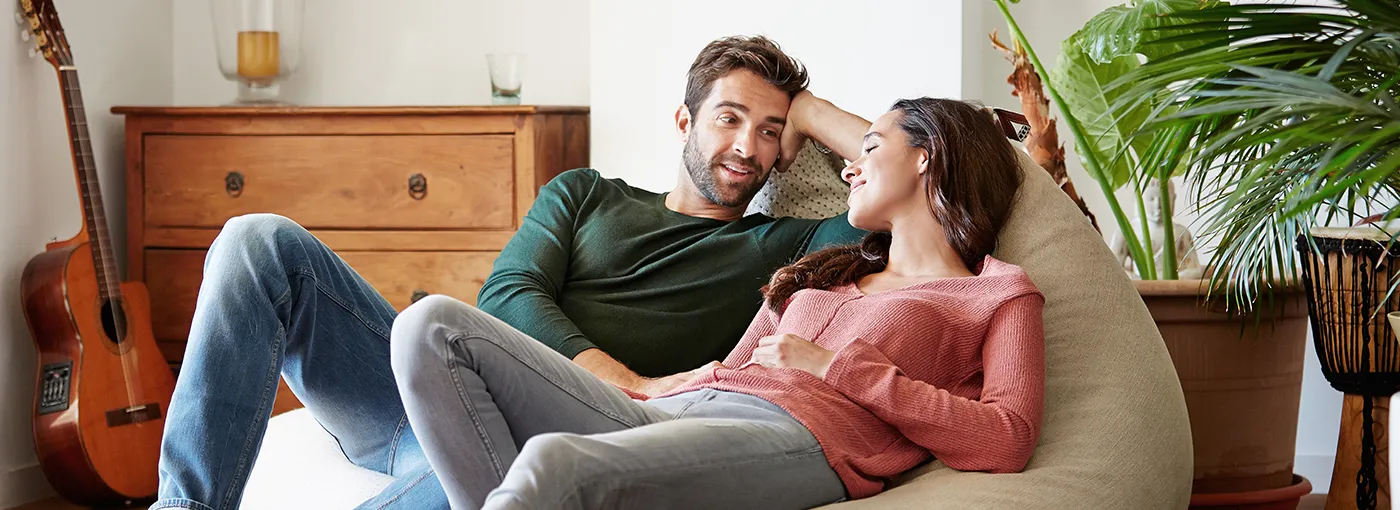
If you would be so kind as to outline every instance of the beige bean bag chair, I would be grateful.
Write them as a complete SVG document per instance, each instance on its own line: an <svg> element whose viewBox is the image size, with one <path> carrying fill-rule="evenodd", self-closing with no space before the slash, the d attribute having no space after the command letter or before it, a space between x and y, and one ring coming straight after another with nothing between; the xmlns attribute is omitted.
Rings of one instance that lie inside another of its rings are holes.
<svg viewBox="0 0 1400 510"><path fill-rule="evenodd" d="M1046 341L1046 403L1041 437L1027 470L1016 474L992 474L956 471L936 461L905 474L895 487L875 497L826 507L847 510L899 508L904 509L1128 509L1187 508L1192 484L1193 458L1189 423L1182 391L1170 358L1148 310L1100 236L1046 173L1022 152L1024 184L993 256L1023 267L1045 296L1044 321Z"/></svg>
<svg viewBox="0 0 1400 510"><path fill-rule="evenodd" d="M1022 266L1045 295L1047 389L1042 438L1026 471L1012 475L955 471L936 461L908 472L891 489L875 497L828 506L842 510L879 509L1125 509L1186 508L1192 483L1192 446L1184 398L1169 355L1144 304L1102 240L1048 175L1023 154L1024 185L994 257ZM300 508L349 509L389 483L388 476L357 468L344 459L331 440L304 409L274 417L245 494L243 509ZM833 160L810 153L783 178L803 186L836 176ZM760 204L759 211L791 211L823 206L844 208L844 199L833 205L830 199L793 204ZM781 200L781 195L768 194L767 200Z"/></svg>

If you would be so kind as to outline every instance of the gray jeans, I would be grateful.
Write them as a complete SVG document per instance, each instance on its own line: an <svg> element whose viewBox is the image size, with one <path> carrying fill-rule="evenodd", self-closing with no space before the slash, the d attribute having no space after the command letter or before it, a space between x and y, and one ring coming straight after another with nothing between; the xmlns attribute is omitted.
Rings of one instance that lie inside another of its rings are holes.
<svg viewBox="0 0 1400 510"><path fill-rule="evenodd" d="M454 509L809 508L845 499L845 489L811 432L779 407L760 398L736 393L705 389L645 402L634 400L551 349L474 307L444 296L428 296L404 311L392 324L391 363L410 422Z"/></svg>

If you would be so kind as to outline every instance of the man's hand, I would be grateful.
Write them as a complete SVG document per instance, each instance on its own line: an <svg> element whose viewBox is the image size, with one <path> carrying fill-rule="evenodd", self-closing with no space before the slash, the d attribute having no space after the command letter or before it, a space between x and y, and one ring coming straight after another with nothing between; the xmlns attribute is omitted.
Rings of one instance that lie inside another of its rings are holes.
<svg viewBox="0 0 1400 510"><path fill-rule="evenodd" d="M780 140L780 156L775 169L780 172L785 172L795 161L808 136L807 128L810 124L810 117L819 100L809 91L803 90L792 99Z"/></svg>
<svg viewBox="0 0 1400 510"><path fill-rule="evenodd" d="M705 372L717 367L724 367L721 362L713 361L703 366L689 371L658 378L643 378L641 383L631 390L651 397L655 397L678 387Z"/></svg>
<svg viewBox="0 0 1400 510"><path fill-rule="evenodd" d="M778 171L786 171L795 161L806 140L810 138L826 146L848 162L860 158L862 139L872 123L858 116L840 109L829 101L819 98L805 90L794 96L787 114L787 122L780 137L780 156L775 166Z"/></svg>
<svg viewBox="0 0 1400 510"><path fill-rule="evenodd" d="M654 397L671 390L690 380L704 372L717 367L725 367L721 362L713 361L701 367L689 371L658 378L645 378L637 374L599 349L593 348L579 353L573 361L606 382L649 397Z"/></svg>
<svg viewBox="0 0 1400 510"><path fill-rule="evenodd" d="M797 368L810 373L820 379L824 379L835 353L798 336L789 334L783 334L761 338L751 356L751 360L763 366L774 368Z"/></svg>

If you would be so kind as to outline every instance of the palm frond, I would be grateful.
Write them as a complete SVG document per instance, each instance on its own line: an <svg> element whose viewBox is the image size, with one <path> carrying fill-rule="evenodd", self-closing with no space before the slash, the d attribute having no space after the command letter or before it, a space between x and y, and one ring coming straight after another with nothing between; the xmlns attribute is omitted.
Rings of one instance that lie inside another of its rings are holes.
<svg viewBox="0 0 1400 510"><path fill-rule="evenodd" d="M1141 108L1145 104L1155 105L1135 136L1157 141L1183 136L1190 137L1179 170L1199 198L1203 238L1220 246L1210 261L1212 288L1229 290L1230 303L1245 308L1276 280L1296 278L1298 259L1293 240L1320 220L1343 219L1351 223L1381 208L1387 218L1400 216L1395 205L1387 207L1380 200L1400 198L1400 16L1400 4L1391 0L1341 0L1339 6L1298 6L1255 3L1224 5L1174 14L1178 34L1159 38L1152 44L1193 45L1194 49L1169 54L1150 62L1110 84L1116 98L1114 112ZM1144 176L1160 175L1160 166L1143 165L1133 170ZM1144 159L1161 165L1169 158L1160 149Z"/></svg>

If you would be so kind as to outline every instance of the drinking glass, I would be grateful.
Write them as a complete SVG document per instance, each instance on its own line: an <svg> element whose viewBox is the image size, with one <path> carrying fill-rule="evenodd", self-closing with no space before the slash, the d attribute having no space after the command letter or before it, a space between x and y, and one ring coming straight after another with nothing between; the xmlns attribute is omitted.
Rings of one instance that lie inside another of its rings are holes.
<svg viewBox="0 0 1400 510"><path fill-rule="evenodd" d="M500 105L504 104L513 105L520 104L520 96L524 56L519 54L501 53L487 54L488 67L492 89L492 104Z"/></svg>

